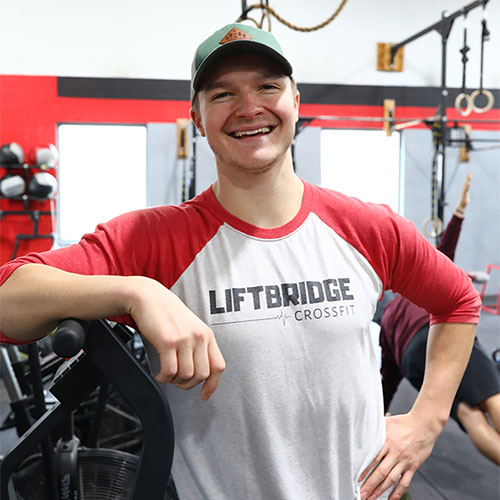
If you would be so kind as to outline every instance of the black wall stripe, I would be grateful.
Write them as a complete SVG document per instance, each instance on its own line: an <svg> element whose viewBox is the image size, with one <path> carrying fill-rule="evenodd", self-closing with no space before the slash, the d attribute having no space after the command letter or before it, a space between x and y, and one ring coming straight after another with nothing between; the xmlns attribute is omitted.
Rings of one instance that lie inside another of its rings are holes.
<svg viewBox="0 0 500 500"><path fill-rule="evenodd" d="M385 98L396 99L396 105L424 107L437 107L441 91L439 87L411 87L377 86L337 85L309 84L298 84L301 95L301 102L323 104L370 105L382 105ZM457 88L448 88L447 106L454 106L455 98L462 90ZM492 90L495 100L494 107L499 109L500 89ZM468 94L476 89L468 89ZM478 104L482 104L478 99Z"/></svg>
<svg viewBox="0 0 500 500"><path fill-rule="evenodd" d="M163 80L141 79L111 78L90 78L68 77L58 77L58 95L62 97L72 97L95 98L118 99L163 100L190 100L189 82L182 80Z"/></svg>
<svg viewBox="0 0 500 500"><path fill-rule="evenodd" d="M407 87L322 84L298 83L302 103L340 105L382 105L384 99L388 98L395 99L398 106L407 106L436 107L439 101L440 87ZM189 100L189 80L163 80L141 79L58 77L58 96L65 97L160 100ZM454 106L455 97L462 91L457 88L449 88L447 103L450 107ZM500 109L500 89L489 89L495 97L494 109ZM482 103L478 97L478 105ZM475 90L470 88L468 92Z"/></svg>

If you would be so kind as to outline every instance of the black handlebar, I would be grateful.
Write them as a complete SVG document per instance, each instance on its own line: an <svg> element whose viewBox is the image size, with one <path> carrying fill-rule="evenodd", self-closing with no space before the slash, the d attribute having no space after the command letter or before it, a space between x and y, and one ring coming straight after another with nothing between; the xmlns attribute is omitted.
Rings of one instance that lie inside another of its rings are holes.
<svg viewBox="0 0 500 500"><path fill-rule="evenodd" d="M52 345L54 352L59 356L65 358L70 358L79 353L83 346L87 331L87 323L74 319L64 319L59 325L54 334Z"/></svg>

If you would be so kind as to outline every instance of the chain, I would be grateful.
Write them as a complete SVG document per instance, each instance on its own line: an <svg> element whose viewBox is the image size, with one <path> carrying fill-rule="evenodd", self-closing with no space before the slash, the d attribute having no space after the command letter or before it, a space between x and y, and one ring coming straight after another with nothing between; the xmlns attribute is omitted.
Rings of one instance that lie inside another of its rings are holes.
<svg viewBox="0 0 500 500"><path fill-rule="evenodd" d="M333 14L326 20L320 24L309 28L299 27L292 24L287 21L282 17L271 7L266 4L255 4L250 7L240 16L236 22L240 22L246 19L251 20L256 23L259 28L262 28L262 23L264 15L260 25L253 19L245 17L247 13L254 9L259 8L267 11L267 16L272 15L280 22L291 29L302 32L310 32L318 30L324 27L334 20L340 13L346 4L347 4L348 0L342 0L341 4ZM270 20L268 18L269 24L270 28Z"/></svg>
<svg viewBox="0 0 500 500"><path fill-rule="evenodd" d="M465 93L466 81L466 66L468 59L467 53L469 52L470 48L467 44L467 14L465 14L464 17L463 40L463 46L460 52L462 55L463 72L462 77L462 92Z"/></svg>
<svg viewBox="0 0 500 500"><path fill-rule="evenodd" d="M480 66L480 84L479 89L481 93L483 89L483 74L484 52L484 42L489 40L490 33L487 27L486 15L483 13L482 27L481 40ZM484 10L485 12L485 7Z"/></svg>
<svg viewBox="0 0 500 500"><path fill-rule="evenodd" d="M433 143L435 148L432 165L431 182L431 215L424 224L424 233L428 236L435 238L438 238L442 232L442 222L439 218L436 213L438 182L438 175L439 163L442 158L440 151L443 139L443 129L441 121L436 120L432 124L432 131ZM430 221L432 224L432 228L430 232L427 231L427 226Z"/></svg>
<svg viewBox="0 0 500 500"><path fill-rule="evenodd" d="M442 140L442 136L441 123L437 121L432 124L432 130L433 140L435 148L433 160L432 164L431 181L431 216L432 218L436 217L436 195L438 180L438 172L439 154L440 144Z"/></svg>

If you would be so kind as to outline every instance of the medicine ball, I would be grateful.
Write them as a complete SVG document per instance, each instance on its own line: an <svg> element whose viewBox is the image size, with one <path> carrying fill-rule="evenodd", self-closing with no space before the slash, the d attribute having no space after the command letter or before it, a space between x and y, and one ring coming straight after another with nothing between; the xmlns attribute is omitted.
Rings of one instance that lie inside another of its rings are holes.
<svg viewBox="0 0 500 500"><path fill-rule="evenodd" d="M26 184L24 179L21 175L13 174L8 174L0 179L0 191L1 195L7 198L13 198L21 196L25 193L26 188Z"/></svg>
<svg viewBox="0 0 500 500"><path fill-rule="evenodd" d="M37 198L41 199L54 198L56 194L57 188L57 181L55 177L51 174L47 172L36 172L31 178L28 183L28 194Z"/></svg>
<svg viewBox="0 0 500 500"><path fill-rule="evenodd" d="M2 145L0 149L0 163L5 164L23 164L25 156L23 150L19 144L13 142Z"/></svg>
<svg viewBox="0 0 500 500"><path fill-rule="evenodd" d="M58 160L58 150L54 145L49 143L49 144L37 146L30 151L29 158L30 163L42 167L56 167Z"/></svg>

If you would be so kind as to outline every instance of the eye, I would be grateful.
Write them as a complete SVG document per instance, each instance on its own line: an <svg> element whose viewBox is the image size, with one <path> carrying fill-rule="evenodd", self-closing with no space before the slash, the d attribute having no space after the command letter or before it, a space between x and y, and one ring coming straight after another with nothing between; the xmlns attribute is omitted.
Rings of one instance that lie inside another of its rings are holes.
<svg viewBox="0 0 500 500"><path fill-rule="evenodd" d="M275 84L271 83L267 83L265 84L264 84L260 87L264 90L278 90L279 88L279 86Z"/></svg>
<svg viewBox="0 0 500 500"><path fill-rule="evenodd" d="M223 99L231 95L230 94L229 92L221 92L214 94L212 97L212 101L217 100Z"/></svg>

